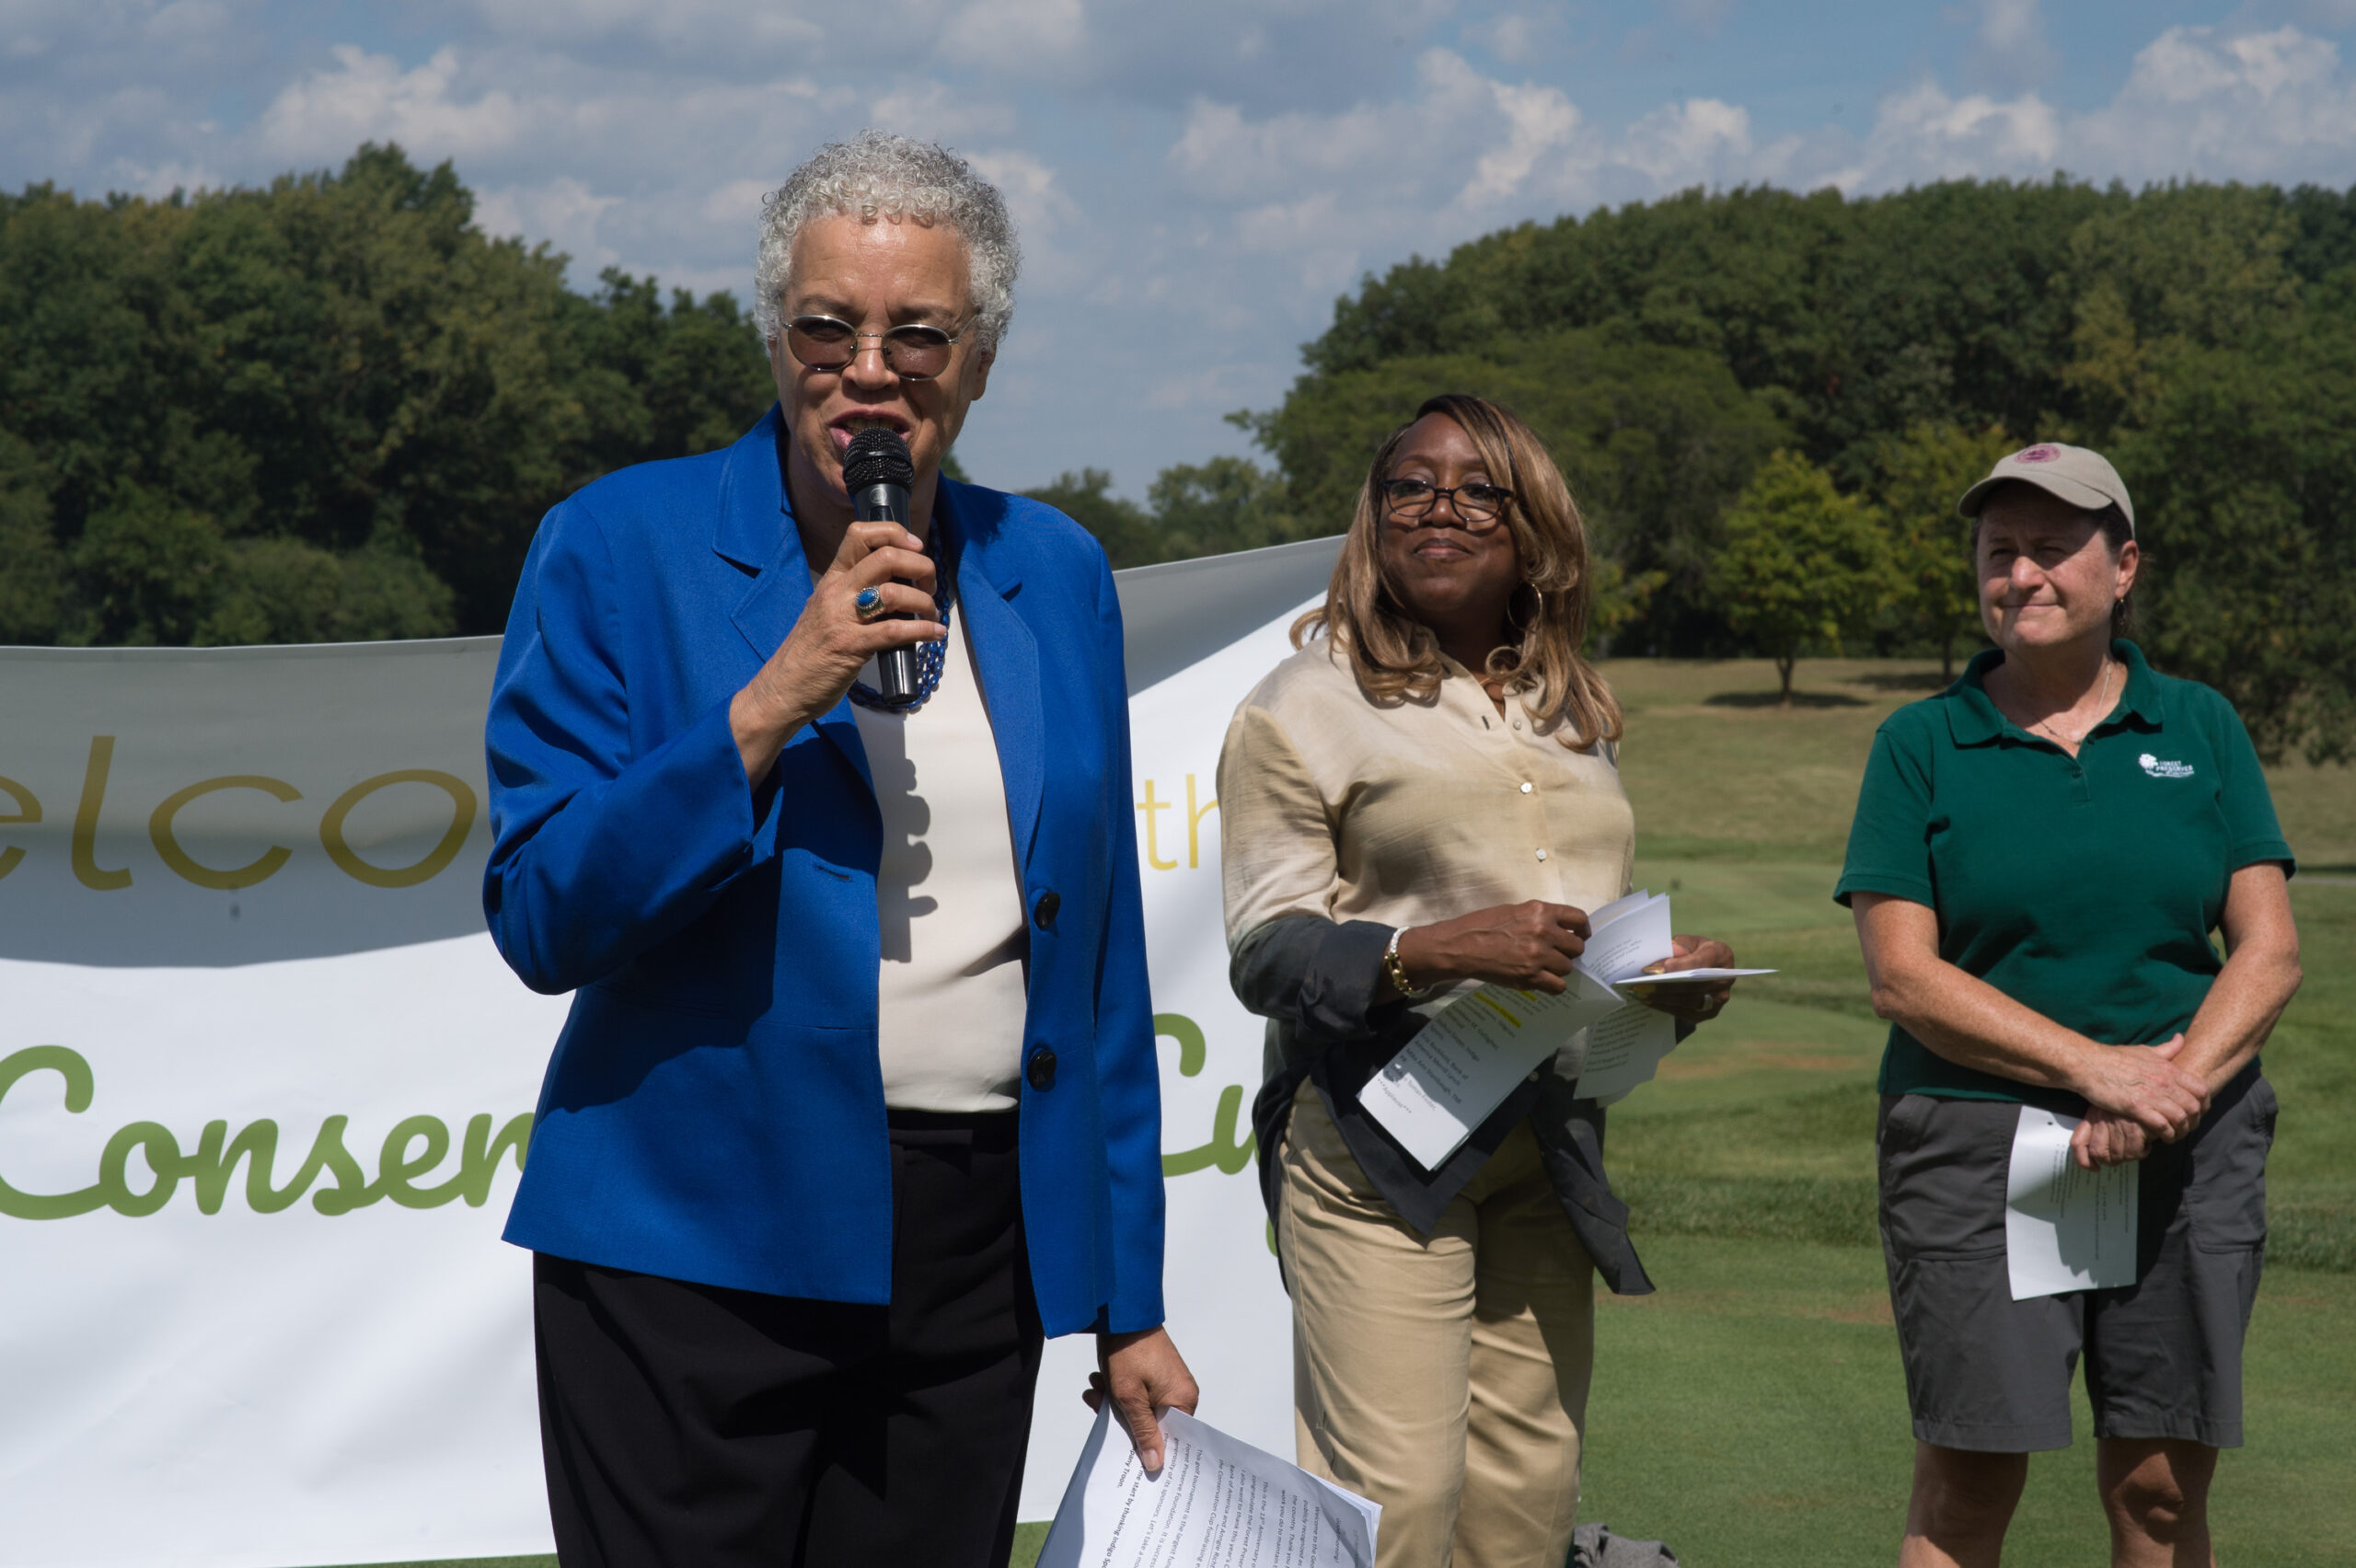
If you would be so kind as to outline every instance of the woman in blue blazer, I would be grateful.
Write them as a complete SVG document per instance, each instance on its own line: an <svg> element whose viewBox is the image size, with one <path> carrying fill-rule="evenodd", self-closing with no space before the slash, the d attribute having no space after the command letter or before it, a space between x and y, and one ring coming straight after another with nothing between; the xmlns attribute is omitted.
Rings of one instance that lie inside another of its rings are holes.
<svg viewBox="0 0 2356 1568"><path fill-rule="evenodd" d="M814 156L766 205L757 302L780 403L728 450L613 473L553 509L537 536L513 609L487 730L495 844L484 891L491 930L506 959L536 990L578 992L549 1067L507 1239L533 1250L545 1457L560 1551L566 1563L1005 1562L1043 1334L1098 1333L1100 1376L1150 1466L1159 1464L1158 1406L1194 1407L1195 1385L1162 1329L1159 1099L1137 870L1119 609L1103 550L1045 505L939 477L1011 309L1014 237L999 195L946 150L872 133ZM878 426L901 435L914 462L908 523L854 523L841 466L850 435ZM918 703L899 707L875 691L874 654L905 644L924 653Z"/></svg>

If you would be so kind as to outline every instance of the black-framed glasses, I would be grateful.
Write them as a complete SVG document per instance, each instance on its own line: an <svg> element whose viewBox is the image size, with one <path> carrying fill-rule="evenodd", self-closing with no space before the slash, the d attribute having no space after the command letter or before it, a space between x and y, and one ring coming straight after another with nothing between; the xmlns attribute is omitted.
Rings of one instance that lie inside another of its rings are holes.
<svg viewBox="0 0 2356 1568"><path fill-rule="evenodd" d="M1420 478L1403 478L1387 480L1380 487L1391 516L1417 522L1430 514L1441 496L1450 498L1455 517L1467 533L1485 534L1498 525L1506 507L1514 498L1512 490L1479 481L1456 487L1437 487Z"/></svg>
<svg viewBox="0 0 2356 1568"><path fill-rule="evenodd" d="M906 323L881 333L862 333L852 324L829 316L813 314L795 317L785 324L786 346L799 363L814 371L838 371L848 366L857 356L862 340L879 340L887 368L903 380L920 381L934 378L947 369L962 333L927 323Z"/></svg>

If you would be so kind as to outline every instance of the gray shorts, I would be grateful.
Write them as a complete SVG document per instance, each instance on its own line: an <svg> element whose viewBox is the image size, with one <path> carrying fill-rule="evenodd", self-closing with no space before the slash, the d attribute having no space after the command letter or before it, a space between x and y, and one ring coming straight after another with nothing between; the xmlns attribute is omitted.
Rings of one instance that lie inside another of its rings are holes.
<svg viewBox="0 0 2356 1568"><path fill-rule="evenodd" d="M2017 1104L1911 1094L1882 1097L1877 1133L1881 1231L1916 1438L1945 1447L1992 1453L2066 1448L2072 1441L2070 1383L2083 1352L2096 1437L2184 1439L2223 1448L2242 1444L2241 1349L2262 1267L2265 1227L2263 1171L2278 1113L2275 1094L2253 1065L2220 1092L2191 1139L2158 1148L2140 1168L2138 1284L2017 1301L2011 1299L2005 1251L2004 1196Z"/></svg>

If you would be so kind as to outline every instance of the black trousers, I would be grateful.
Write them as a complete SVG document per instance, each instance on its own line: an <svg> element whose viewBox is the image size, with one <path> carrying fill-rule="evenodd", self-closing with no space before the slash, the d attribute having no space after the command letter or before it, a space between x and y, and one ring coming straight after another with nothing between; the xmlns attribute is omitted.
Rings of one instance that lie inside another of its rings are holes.
<svg viewBox="0 0 2356 1568"><path fill-rule="evenodd" d="M563 1568L831 1568L838 1563L1004 1568L1011 1546L1043 1338L1022 1238L1014 1114L962 1116L892 1112L894 1216L892 1303L886 1308L768 1296L611 1270L539 1253L535 1260L535 1326L544 1454L556 1543Z"/></svg>

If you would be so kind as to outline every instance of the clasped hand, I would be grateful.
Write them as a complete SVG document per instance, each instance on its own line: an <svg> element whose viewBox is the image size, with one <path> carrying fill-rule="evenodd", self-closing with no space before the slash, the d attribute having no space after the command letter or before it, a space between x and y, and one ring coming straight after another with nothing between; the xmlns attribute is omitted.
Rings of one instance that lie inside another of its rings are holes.
<svg viewBox="0 0 2356 1568"><path fill-rule="evenodd" d="M2071 1139L2073 1157L2083 1170L2142 1159L2156 1143L2172 1142L2190 1135L2208 1108L2211 1090L2202 1079L2174 1064L2186 1044L2182 1032L2152 1047L2100 1046L2095 1049L2085 1081L2076 1086L2090 1106Z"/></svg>

